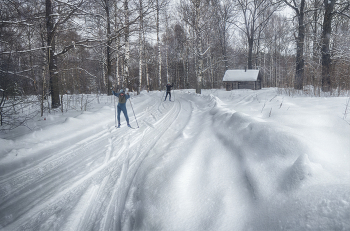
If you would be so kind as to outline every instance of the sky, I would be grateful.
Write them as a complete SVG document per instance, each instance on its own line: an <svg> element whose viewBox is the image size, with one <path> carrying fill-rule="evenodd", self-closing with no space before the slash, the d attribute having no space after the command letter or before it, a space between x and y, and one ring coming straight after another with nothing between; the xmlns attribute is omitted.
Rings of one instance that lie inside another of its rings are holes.
<svg viewBox="0 0 350 231"><path fill-rule="evenodd" d="M350 116L345 106L349 97L314 97L283 92L274 88L258 90L204 90L200 96L193 90L173 90L171 100L163 101L164 91L144 92L134 96L126 103L132 129L126 126L125 117L121 115L121 128L115 128L115 96L103 96L89 104L88 111L70 110L65 113L51 113L35 119L28 125L32 130L22 127L0 135L0 230L185 230L350 230Z"/></svg>

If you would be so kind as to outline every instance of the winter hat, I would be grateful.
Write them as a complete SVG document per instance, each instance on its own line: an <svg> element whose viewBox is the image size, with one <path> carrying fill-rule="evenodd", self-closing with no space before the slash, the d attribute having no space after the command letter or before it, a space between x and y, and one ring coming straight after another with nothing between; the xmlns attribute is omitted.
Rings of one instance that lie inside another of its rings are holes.
<svg viewBox="0 0 350 231"><path fill-rule="evenodd" d="M123 93L125 91L122 89L121 88L120 93Z"/></svg>

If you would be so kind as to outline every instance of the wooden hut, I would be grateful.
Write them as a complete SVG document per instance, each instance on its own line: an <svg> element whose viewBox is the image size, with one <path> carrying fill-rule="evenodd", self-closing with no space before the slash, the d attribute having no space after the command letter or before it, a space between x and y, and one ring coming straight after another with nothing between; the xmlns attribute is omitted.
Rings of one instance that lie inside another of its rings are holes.
<svg viewBox="0 0 350 231"><path fill-rule="evenodd" d="M226 85L226 90L229 91L235 89L249 89L256 90L261 89L261 77L259 71L260 70L246 70L242 69L244 70L227 70L223 78L223 81Z"/></svg>

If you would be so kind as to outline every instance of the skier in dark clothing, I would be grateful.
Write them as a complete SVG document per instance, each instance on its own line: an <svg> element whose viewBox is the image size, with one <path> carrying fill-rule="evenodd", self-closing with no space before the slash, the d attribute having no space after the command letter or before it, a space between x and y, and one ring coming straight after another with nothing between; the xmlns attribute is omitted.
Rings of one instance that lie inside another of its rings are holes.
<svg viewBox="0 0 350 231"><path fill-rule="evenodd" d="M166 86L167 90L165 98L165 100L164 100L165 102L168 95L169 93L169 101L171 101L171 89L173 86L173 84L169 85L171 84L169 82Z"/></svg>
<svg viewBox="0 0 350 231"><path fill-rule="evenodd" d="M131 127L129 123L129 118L127 114L126 103L127 99L131 98L130 97L130 96L127 92L126 95L123 89L121 89L119 93L117 93L113 91L112 92L115 96L119 98L118 104L117 107L117 111L118 127L120 127L120 114L122 110L125 117L127 124L128 127Z"/></svg>

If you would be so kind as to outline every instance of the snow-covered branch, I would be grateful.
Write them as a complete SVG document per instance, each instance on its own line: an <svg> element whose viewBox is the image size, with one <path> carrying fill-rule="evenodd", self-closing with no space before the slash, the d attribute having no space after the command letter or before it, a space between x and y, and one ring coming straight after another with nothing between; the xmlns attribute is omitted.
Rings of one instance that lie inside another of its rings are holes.
<svg viewBox="0 0 350 231"><path fill-rule="evenodd" d="M53 29L53 31L56 31L58 26L63 24L67 22L79 8L84 2L84 0L83 0L77 5L71 6L75 8L61 21L58 21L55 25Z"/></svg>
<svg viewBox="0 0 350 231"><path fill-rule="evenodd" d="M78 6L71 4L67 2L63 2L59 0L54 0L58 3L66 5L74 9L75 8L81 12L87 15L89 15L97 17L104 18L104 16L100 14L96 14L89 12L86 11Z"/></svg>
<svg viewBox="0 0 350 231"><path fill-rule="evenodd" d="M57 53L53 56L59 56L66 53L70 50L76 48L74 47L79 46L87 48L93 48L93 47L85 45L85 43L92 42L99 42L102 40L93 39L95 40L87 39L86 40L77 42L73 42L71 45L64 47L62 51L58 53Z"/></svg>
<svg viewBox="0 0 350 231"><path fill-rule="evenodd" d="M62 71L78 70L82 70L83 71L92 77L97 78L99 78L97 76L92 74L85 69L80 67L76 67L78 68L63 69Z"/></svg>
<svg viewBox="0 0 350 231"><path fill-rule="evenodd" d="M201 54L201 56L204 56L206 53L211 47L209 46L206 51Z"/></svg>
<svg viewBox="0 0 350 231"><path fill-rule="evenodd" d="M28 23L25 21L0 21L0 24L4 24L15 25L32 26L34 25L29 23Z"/></svg>
<svg viewBox="0 0 350 231"><path fill-rule="evenodd" d="M0 72L8 74L15 75L29 79L34 82L36 81L32 78L27 76L22 75L20 74L25 73L31 71L33 70L31 69L25 70L18 72L16 72L4 71L0 69Z"/></svg>
<svg viewBox="0 0 350 231"><path fill-rule="evenodd" d="M50 46L45 46L47 47L32 48L34 49L19 51L11 51L3 52L0 54L9 54L18 53L22 53L33 52L39 50L50 48Z"/></svg>

